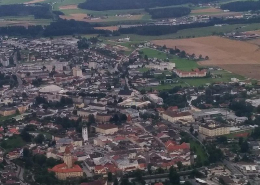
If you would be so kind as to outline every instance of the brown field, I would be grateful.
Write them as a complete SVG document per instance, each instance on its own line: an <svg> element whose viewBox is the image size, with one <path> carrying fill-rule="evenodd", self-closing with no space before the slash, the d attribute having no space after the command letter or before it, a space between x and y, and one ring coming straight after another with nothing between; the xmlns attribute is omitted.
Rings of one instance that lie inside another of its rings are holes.
<svg viewBox="0 0 260 185"><path fill-rule="evenodd" d="M138 20L142 18L144 16L142 15L134 15L130 17L118 17L114 16L102 17L94 19L88 19L88 18L87 14L79 13L78 14L62 15L60 15L60 18L69 20L72 19L79 21L92 22L106 22L111 21L128 20Z"/></svg>
<svg viewBox="0 0 260 185"><path fill-rule="evenodd" d="M42 2L46 1L44 0L33 0L31 1L23 3L26 4L32 4Z"/></svg>
<svg viewBox="0 0 260 185"><path fill-rule="evenodd" d="M165 45L170 48L174 48L175 46L180 49L185 51L190 54L195 53L196 55L209 56L210 60L198 62L200 65L209 66L218 66L222 68L238 74L252 78L260 79L260 75L259 71L260 67L260 49L257 45L246 42L241 41L231 40L225 38L214 36L204 37L198 38L186 39L170 40L172 39L164 40L157 40L151 41L155 44L160 45Z"/></svg>
<svg viewBox="0 0 260 185"><path fill-rule="evenodd" d="M64 6L60 6L59 9L62 10L76 9L78 9L77 5L66 5Z"/></svg>
<svg viewBox="0 0 260 185"><path fill-rule="evenodd" d="M253 40L249 40L246 42L260 46L260 39L251 39Z"/></svg>
<svg viewBox="0 0 260 185"><path fill-rule="evenodd" d="M104 30L115 31L119 29L118 26L109 26L107 27L95 27L95 29Z"/></svg>
<svg viewBox="0 0 260 185"><path fill-rule="evenodd" d="M223 10L214 8L206 8L204 9L200 9L192 10L191 13L212 13L219 12L223 12Z"/></svg>

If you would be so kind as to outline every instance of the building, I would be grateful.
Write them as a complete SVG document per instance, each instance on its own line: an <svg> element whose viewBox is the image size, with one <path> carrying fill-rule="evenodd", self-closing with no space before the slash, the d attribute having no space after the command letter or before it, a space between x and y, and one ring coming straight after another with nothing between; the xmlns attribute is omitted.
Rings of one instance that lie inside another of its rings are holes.
<svg viewBox="0 0 260 185"><path fill-rule="evenodd" d="M149 99L150 100L155 103L160 105L163 104L163 99L159 97L155 94L148 94L147 96Z"/></svg>
<svg viewBox="0 0 260 185"><path fill-rule="evenodd" d="M88 141L88 128L87 127L83 127L82 130L82 135L84 142L87 141Z"/></svg>
<svg viewBox="0 0 260 185"><path fill-rule="evenodd" d="M113 134L118 131L118 127L116 125L110 124L101 124L103 125L98 125L95 127L96 131L96 132L104 134Z"/></svg>
<svg viewBox="0 0 260 185"><path fill-rule="evenodd" d="M126 89L122 90L120 90L118 94L118 97L127 98L132 97L134 94L134 92L130 90Z"/></svg>
<svg viewBox="0 0 260 185"><path fill-rule="evenodd" d="M79 165L77 165L73 164L73 158L71 154L70 149L67 147L66 146L65 152L63 158L64 163L60 164L59 164L55 166L51 169L49 169L50 172L54 172L56 176L59 180L66 180L68 178L72 178L83 177L83 171Z"/></svg>
<svg viewBox="0 0 260 185"><path fill-rule="evenodd" d="M157 69L162 71L165 70L171 70L175 68L175 63L169 62L161 62L158 64L150 64L145 66L146 68L153 69Z"/></svg>
<svg viewBox="0 0 260 185"><path fill-rule="evenodd" d="M207 123L203 125L200 125L199 128L199 133L200 133L207 136L212 137L216 136L225 135L230 133L230 127L222 126L223 125L218 125L214 123Z"/></svg>
<svg viewBox="0 0 260 185"><path fill-rule="evenodd" d="M181 112L166 110L168 111L166 111L162 113L161 112L161 116L163 119L173 123L177 121L183 120L188 121L194 121L192 114L189 112Z"/></svg>
<svg viewBox="0 0 260 185"><path fill-rule="evenodd" d="M109 122L109 121L112 116L110 114L106 114L98 113L96 115L96 121L99 122Z"/></svg>
<svg viewBox="0 0 260 185"><path fill-rule="evenodd" d="M27 109L28 111L28 105L21 104L16 106L20 114L21 112L21 114L24 113Z"/></svg>
<svg viewBox="0 0 260 185"><path fill-rule="evenodd" d="M12 107L4 107L0 108L0 115L4 116L8 116L16 114L16 108Z"/></svg>
<svg viewBox="0 0 260 185"><path fill-rule="evenodd" d="M3 66L7 67L5 66L9 66L9 61L5 56L1 56L0 58L0 62Z"/></svg>
<svg viewBox="0 0 260 185"><path fill-rule="evenodd" d="M80 77L82 77L82 70L75 67L73 69L73 76Z"/></svg>
<svg viewBox="0 0 260 185"><path fill-rule="evenodd" d="M175 69L174 71L178 77L183 78L191 78L202 77L206 77L207 73L207 70L204 69L204 70L195 69L194 71L188 71L190 72L184 71L183 71Z"/></svg>

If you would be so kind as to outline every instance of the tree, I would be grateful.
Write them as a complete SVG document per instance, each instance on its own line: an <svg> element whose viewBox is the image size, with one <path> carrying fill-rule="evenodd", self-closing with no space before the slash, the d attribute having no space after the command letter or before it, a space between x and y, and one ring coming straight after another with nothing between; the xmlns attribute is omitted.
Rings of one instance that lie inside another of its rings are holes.
<svg viewBox="0 0 260 185"><path fill-rule="evenodd" d="M190 133L193 133L194 129L192 125L190 127Z"/></svg>
<svg viewBox="0 0 260 185"><path fill-rule="evenodd" d="M94 124L95 122L95 118L93 114L90 114L88 117L88 121L90 124Z"/></svg>
<svg viewBox="0 0 260 185"><path fill-rule="evenodd" d="M44 135L42 134L38 134L34 140L36 143L41 144L42 144L42 143L45 139Z"/></svg>
<svg viewBox="0 0 260 185"><path fill-rule="evenodd" d="M182 162L180 161L178 161L177 164L179 170L181 170L183 166Z"/></svg>
<svg viewBox="0 0 260 185"><path fill-rule="evenodd" d="M23 151L23 157L25 158L30 156L30 150L28 148L24 148Z"/></svg>
<svg viewBox="0 0 260 185"><path fill-rule="evenodd" d="M181 184L180 183L180 179L179 175L174 167L172 167L174 166L170 167L169 172L169 179L170 183L174 184L175 185Z"/></svg>
<svg viewBox="0 0 260 185"><path fill-rule="evenodd" d="M31 142L32 141L32 137L29 133L24 130L23 130L20 135L22 139L26 142Z"/></svg>
<svg viewBox="0 0 260 185"><path fill-rule="evenodd" d="M111 172L108 172L107 176L109 176L107 178L108 182L112 182L113 178L113 176Z"/></svg>
<svg viewBox="0 0 260 185"><path fill-rule="evenodd" d="M118 184L118 180L119 179L115 178L113 184L114 185L118 185L119 183Z"/></svg>
<svg viewBox="0 0 260 185"><path fill-rule="evenodd" d="M244 139L243 137L239 137L239 145L240 147L243 143Z"/></svg>
<svg viewBox="0 0 260 185"><path fill-rule="evenodd" d="M242 153L246 153L249 152L249 145L247 141L246 140L241 144L240 148L241 146L241 151Z"/></svg>
<svg viewBox="0 0 260 185"><path fill-rule="evenodd" d="M145 54L144 58L147 62L148 60L148 56L146 55Z"/></svg>

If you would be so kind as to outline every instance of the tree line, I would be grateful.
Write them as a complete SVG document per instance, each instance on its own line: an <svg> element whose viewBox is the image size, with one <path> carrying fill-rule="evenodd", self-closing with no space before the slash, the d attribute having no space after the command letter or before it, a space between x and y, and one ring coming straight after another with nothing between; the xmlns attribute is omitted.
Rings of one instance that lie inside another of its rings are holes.
<svg viewBox="0 0 260 185"><path fill-rule="evenodd" d="M151 9L149 9L145 10L151 15L153 19L163 18L167 18L180 17L185 16L189 14L190 14L191 10L190 8L186 7L169 7L165 8Z"/></svg>
<svg viewBox="0 0 260 185"><path fill-rule="evenodd" d="M253 10L253 11L260 10L260 1L235 1L237 2L232 2L221 5L220 8L224 10L228 10L237 12Z"/></svg>
<svg viewBox="0 0 260 185"><path fill-rule="evenodd" d="M48 37L55 36L72 35L77 34L105 34L110 33L110 31L102 30L98 30L94 29L93 25L90 24L86 22L77 21L73 20L65 20L59 19L58 21L50 23L51 24L44 27L39 25L32 26L28 26L28 28L27 28L23 26L16 26L0 27L0 34L2 35L17 36L30 36L35 37L40 36L38 37L44 36Z"/></svg>
<svg viewBox="0 0 260 185"><path fill-rule="evenodd" d="M15 5L4 5L0 6L0 16L25 16L32 15L37 19L48 19L53 18L53 15L51 10L51 6L47 4L31 5L17 4L13 4Z"/></svg>
<svg viewBox="0 0 260 185"><path fill-rule="evenodd" d="M189 3L193 3L193 4L210 2L210 0L162 0L130 0L132 1L126 0L109 0L111 1L103 0L87 0L87 1L78 5L79 8L93 10L99 11L110 10L132 9L150 8L157 7L162 7L167 6L184 4Z"/></svg>
<svg viewBox="0 0 260 185"><path fill-rule="evenodd" d="M190 24L172 25L146 25L134 27L124 28L120 28L119 31L122 34L128 34L147 35L156 36L169 34L174 33L175 33L180 30L193 28L197 28L213 26L216 24L243 24L256 23L260 23L260 17L255 17L257 18L247 19L228 19L216 18L212 18L209 22L205 23L194 23Z"/></svg>

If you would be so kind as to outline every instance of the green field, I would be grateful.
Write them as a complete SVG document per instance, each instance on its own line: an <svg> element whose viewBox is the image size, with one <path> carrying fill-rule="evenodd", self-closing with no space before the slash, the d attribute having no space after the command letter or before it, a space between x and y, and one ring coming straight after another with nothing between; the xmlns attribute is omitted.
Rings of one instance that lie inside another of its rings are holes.
<svg viewBox="0 0 260 185"><path fill-rule="evenodd" d="M8 139L1 142L1 147L2 147L7 150L10 150L14 148L18 148L22 147L27 143L25 142L24 142L20 136L15 136L8 138Z"/></svg>
<svg viewBox="0 0 260 185"><path fill-rule="evenodd" d="M51 24L49 23L53 21L50 19L35 19L34 16L10 16L6 17L0 17L0 26L8 26L21 25L25 26L32 25L46 25Z"/></svg>
<svg viewBox="0 0 260 185"><path fill-rule="evenodd" d="M145 48L141 50L143 52L143 56L146 55L149 57L147 58L155 58L163 60L169 60L170 62L174 62L176 66L176 68L185 71L191 71L193 69L198 68L199 65L198 65L196 61L194 61L186 59L181 58L177 56L164 53L157 50L148 48Z"/></svg>
<svg viewBox="0 0 260 185"><path fill-rule="evenodd" d="M206 162L208 159L206 152L204 150L201 145L193 140L190 140L190 148L193 150L195 147L195 153L197 156L201 156L199 157L201 160L201 161L203 165L205 161Z"/></svg>

